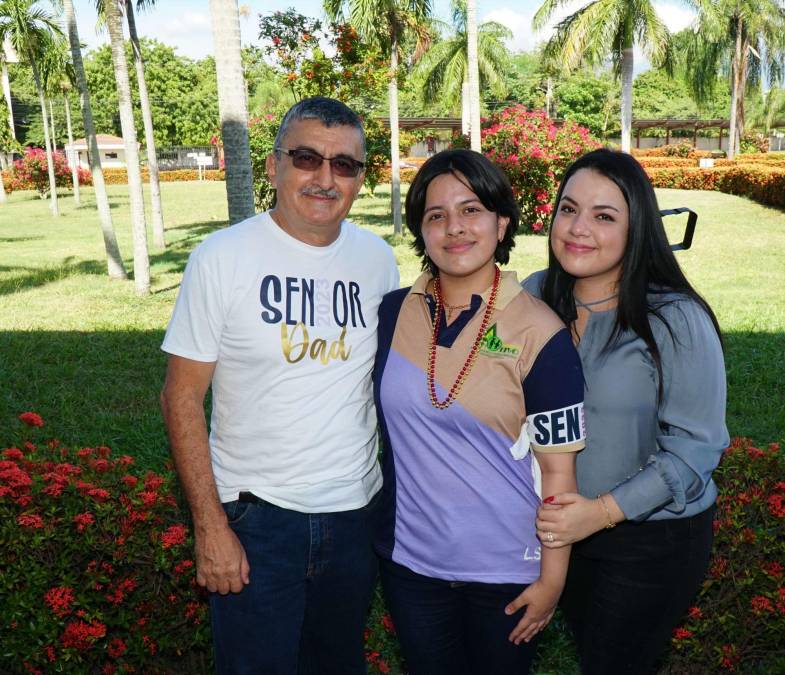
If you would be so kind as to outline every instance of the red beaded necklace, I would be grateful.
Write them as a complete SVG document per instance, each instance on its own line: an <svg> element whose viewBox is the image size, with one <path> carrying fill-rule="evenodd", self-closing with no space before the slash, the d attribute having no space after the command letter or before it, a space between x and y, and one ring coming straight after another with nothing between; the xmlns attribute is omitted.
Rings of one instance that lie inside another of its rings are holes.
<svg viewBox="0 0 785 675"><path fill-rule="evenodd" d="M457 398L462 387L469 375L476 360L482 340L487 330L494 308L501 274L499 268L495 266L495 276L485 313L478 333L469 354L447 396L444 401L439 401L437 396L435 383L436 359L438 337L441 323L441 310L443 302L441 295L440 282L438 275L434 279L433 289L435 301L435 318L432 331L428 360L427 381L430 402L436 409L443 410L449 407Z"/></svg>

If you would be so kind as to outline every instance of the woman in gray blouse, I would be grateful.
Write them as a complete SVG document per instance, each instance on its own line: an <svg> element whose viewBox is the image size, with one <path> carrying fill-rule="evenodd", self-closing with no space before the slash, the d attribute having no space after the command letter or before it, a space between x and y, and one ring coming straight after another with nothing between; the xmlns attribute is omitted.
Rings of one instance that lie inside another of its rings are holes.
<svg viewBox="0 0 785 675"><path fill-rule="evenodd" d="M719 327L711 309L687 281L670 249L651 184L641 166L628 154L601 149L579 158L567 171L558 193L550 232L548 269L528 277L523 287L545 300L570 327L582 361L585 379L586 448L577 456L578 493L546 496L536 524L543 546L553 548L574 544L562 606L575 634L583 672L608 674L652 672L674 628L689 606L705 574L710 555L716 486L710 477L729 441L725 421L726 383Z"/></svg>

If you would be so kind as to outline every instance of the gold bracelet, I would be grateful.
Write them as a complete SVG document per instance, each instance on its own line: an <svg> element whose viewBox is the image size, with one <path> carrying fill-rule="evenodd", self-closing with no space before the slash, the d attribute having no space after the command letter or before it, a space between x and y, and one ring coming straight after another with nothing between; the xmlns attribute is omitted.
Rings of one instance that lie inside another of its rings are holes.
<svg viewBox="0 0 785 675"><path fill-rule="evenodd" d="M612 520L610 512L608 506L604 500L603 495L598 495L597 498L601 504L605 511L607 518L608 522L605 526L605 529L612 529L617 525Z"/></svg>

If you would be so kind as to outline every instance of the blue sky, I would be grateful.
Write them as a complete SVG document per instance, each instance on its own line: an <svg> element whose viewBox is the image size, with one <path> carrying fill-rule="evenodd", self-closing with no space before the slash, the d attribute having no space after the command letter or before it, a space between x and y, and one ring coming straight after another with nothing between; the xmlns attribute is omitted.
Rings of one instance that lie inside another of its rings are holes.
<svg viewBox="0 0 785 675"><path fill-rule="evenodd" d="M208 0L159 0L159 4L151 11L137 15L138 32L176 47L181 55L199 59L212 52ZM511 29L515 36L508 46L514 51L531 49L549 36L548 30L536 35L531 32L531 19L542 0L477 0L480 20L496 20ZM258 15L295 6L299 12L309 16L323 17L322 0L245 0L240 0L240 5L248 8L248 15L240 20L244 45L257 42ZM93 0L74 0L81 40L91 48L109 40L106 36L95 35L95 13ZM659 14L671 30L680 30L690 23L692 15L683 2L676 0L655 1ZM433 0L435 13L440 18L449 20L449 0ZM637 71L647 65L639 55ZM577 0L573 4L574 8L586 3Z"/></svg>

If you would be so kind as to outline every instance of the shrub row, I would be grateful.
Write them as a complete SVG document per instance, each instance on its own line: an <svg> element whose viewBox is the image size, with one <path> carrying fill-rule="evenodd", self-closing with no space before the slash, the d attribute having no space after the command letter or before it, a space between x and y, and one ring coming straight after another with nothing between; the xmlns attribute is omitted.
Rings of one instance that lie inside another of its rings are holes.
<svg viewBox="0 0 785 675"><path fill-rule="evenodd" d="M0 450L0 596L0 672L55 673L209 673L211 656L206 597L196 585L192 536L186 514L172 493L174 478L170 469L161 474L137 470L130 456L113 457L109 448L65 448L57 440L39 440L44 421L34 412L20 414L23 425L12 446ZM673 648L666 658L670 673L736 671L742 663L747 672L784 672L785 655L779 646L785 626L785 468L778 443L759 450L747 439L733 439L714 475L720 492L714 524L715 541L709 574L695 603L673 634ZM371 673L403 672L391 618L377 595L365 634L366 656Z"/></svg>
<svg viewBox="0 0 785 675"><path fill-rule="evenodd" d="M712 151L705 151L697 150L689 143L683 142L681 143L671 144L653 148L640 149L636 148L632 149L631 154L637 157L677 157L695 159L712 156Z"/></svg>
<svg viewBox="0 0 785 675"><path fill-rule="evenodd" d="M199 180L199 173L198 169L178 169L180 170L163 171L159 172L160 182L171 182L192 181ZM128 180L126 170L118 168L108 168L103 170L105 180L106 184L114 185L119 184L127 184ZM203 170L202 175L205 180L222 181L225 179L225 172L221 169ZM149 182L149 171L145 168L141 168L141 174L143 182Z"/></svg>
<svg viewBox="0 0 785 675"><path fill-rule="evenodd" d="M762 204L781 208L785 207L785 169L751 164L738 164L734 166L722 166L706 169L684 167L676 168L646 168L646 171L655 187L696 190L714 190L750 198Z"/></svg>

